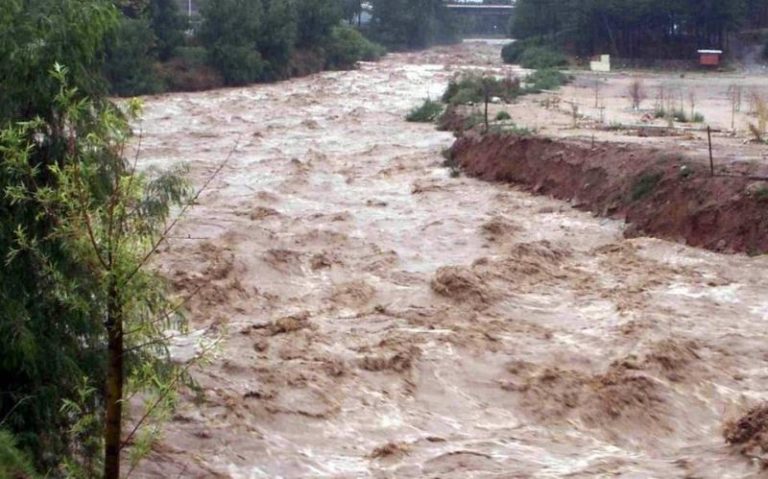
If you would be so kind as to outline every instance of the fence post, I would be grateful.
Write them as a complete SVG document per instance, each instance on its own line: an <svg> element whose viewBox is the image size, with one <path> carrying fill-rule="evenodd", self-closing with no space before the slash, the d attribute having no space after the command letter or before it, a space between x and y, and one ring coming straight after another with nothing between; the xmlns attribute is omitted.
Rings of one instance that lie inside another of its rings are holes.
<svg viewBox="0 0 768 479"><path fill-rule="evenodd" d="M711 128L708 124L707 128L708 140L709 153L710 167L710 172L712 177L714 177L714 167L713 156L712 145Z"/></svg>

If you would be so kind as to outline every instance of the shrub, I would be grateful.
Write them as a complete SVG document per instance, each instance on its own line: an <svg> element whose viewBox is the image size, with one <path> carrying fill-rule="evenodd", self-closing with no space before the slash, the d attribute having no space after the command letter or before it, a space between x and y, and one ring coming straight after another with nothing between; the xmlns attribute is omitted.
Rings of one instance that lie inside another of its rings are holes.
<svg viewBox="0 0 768 479"><path fill-rule="evenodd" d="M514 100L521 93L519 80L515 78L507 77L500 79L493 77L486 77L472 73L467 73L451 81L442 96L442 101L454 105L484 102L486 89L489 97L497 97L507 102Z"/></svg>
<svg viewBox="0 0 768 479"><path fill-rule="evenodd" d="M525 49L522 53L519 58L520 65L525 68L534 69L546 69L559 67L568 65L567 58L561 53L549 47L543 46L536 46Z"/></svg>
<svg viewBox="0 0 768 479"><path fill-rule="evenodd" d="M520 58L526 47L522 42L518 41L506 44L502 49L501 55L504 62L508 64L515 64L519 63Z"/></svg>
<svg viewBox="0 0 768 479"><path fill-rule="evenodd" d="M504 111L500 111L496 114L495 119L497 121L501 121L510 120L511 118L510 114L508 112Z"/></svg>
<svg viewBox="0 0 768 479"><path fill-rule="evenodd" d="M438 102L426 98L421 105L412 109L406 117L406 121L411 122L430 122L434 121L439 117L443 110L443 106Z"/></svg>
<svg viewBox="0 0 768 479"><path fill-rule="evenodd" d="M674 120L683 123L688 123L690 120L687 114L686 114L684 110L680 109L673 111L672 116Z"/></svg>
<svg viewBox="0 0 768 479"><path fill-rule="evenodd" d="M218 44L209 50L208 54L209 62L222 76L226 84L231 85L244 85L262 80L265 69L265 64L259 52L252 47L245 45L234 45Z"/></svg>
<svg viewBox="0 0 768 479"><path fill-rule="evenodd" d="M346 69L354 67L358 61L362 60L369 61L373 61L378 59L386 53L384 48L368 40L356 29L349 26L341 25L333 28L326 50L327 55L326 62L327 67L333 69Z"/></svg>
<svg viewBox="0 0 768 479"><path fill-rule="evenodd" d="M544 90L555 90L565 84L570 80L568 76L558 70L552 69L540 69L527 76L525 81L528 85L525 93L538 93Z"/></svg>

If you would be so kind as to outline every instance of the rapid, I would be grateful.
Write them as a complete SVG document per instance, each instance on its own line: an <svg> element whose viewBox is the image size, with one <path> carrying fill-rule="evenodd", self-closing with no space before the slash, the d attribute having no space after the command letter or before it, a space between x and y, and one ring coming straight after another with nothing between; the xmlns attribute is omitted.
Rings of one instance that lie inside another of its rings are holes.
<svg viewBox="0 0 768 479"><path fill-rule="evenodd" d="M722 424L768 397L767 259L718 254L650 238L624 239L622 223L573 209L565 202L529 194L514 187L450 175L440 154L454 139L430 125L404 122L406 112L427 97L438 97L453 74L467 68L514 74L517 70L498 61L500 45L478 42L408 54L395 54L348 72L330 72L274 84L147 98L141 130L141 165L164 167L186 161L195 185L203 185L226 157L232 156L178 227L156 264L180 294L193 295L185 310L196 338L222 338L213 360L191 371L201 389L183 392L178 410L163 427L163 439L133 477L323 478L726 477L760 477L760 469L724 445Z"/></svg>

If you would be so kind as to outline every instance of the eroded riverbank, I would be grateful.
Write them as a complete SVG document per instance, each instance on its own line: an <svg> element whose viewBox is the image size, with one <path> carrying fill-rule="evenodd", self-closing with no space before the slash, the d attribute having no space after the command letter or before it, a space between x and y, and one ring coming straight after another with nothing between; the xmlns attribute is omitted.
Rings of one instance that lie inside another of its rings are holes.
<svg viewBox="0 0 768 479"><path fill-rule="evenodd" d="M352 72L327 73L279 84L148 99L142 158L146 165L188 161L199 185L238 142L234 156L162 253L160 267L182 293L199 290L187 308L192 326L203 335L225 337L215 362L193 373L203 389L199 395L187 392L159 447L136 475L140 477L419 477L591 477L618 473L631 477L745 477L760 471L723 445L722 420L767 397L768 352L765 259L720 255L655 239L623 239L622 224L571 209L567 204L502 185L449 176L439 152L453 143L451 135L402 121L406 111L426 96L437 97L455 70L473 65L498 69L498 47L471 46L395 56Z"/></svg>

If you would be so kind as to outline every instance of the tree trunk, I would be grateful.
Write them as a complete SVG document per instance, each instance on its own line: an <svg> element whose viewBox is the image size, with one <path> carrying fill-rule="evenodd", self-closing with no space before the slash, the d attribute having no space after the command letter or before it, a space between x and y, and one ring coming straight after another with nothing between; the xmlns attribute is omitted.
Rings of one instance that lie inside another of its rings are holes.
<svg viewBox="0 0 768 479"><path fill-rule="evenodd" d="M104 470L104 479L120 479L120 463L122 412L123 386L123 356L124 352L122 310L116 285L112 283L109 289L107 326L108 338L108 365L106 381L105 453Z"/></svg>

